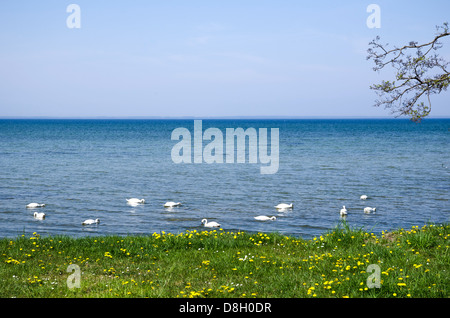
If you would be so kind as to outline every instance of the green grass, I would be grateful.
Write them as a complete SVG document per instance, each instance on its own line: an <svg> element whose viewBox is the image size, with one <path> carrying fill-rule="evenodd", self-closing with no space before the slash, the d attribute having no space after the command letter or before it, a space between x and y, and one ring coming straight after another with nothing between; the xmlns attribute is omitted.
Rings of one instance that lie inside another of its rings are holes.
<svg viewBox="0 0 450 318"><path fill-rule="evenodd" d="M310 240L276 234L215 231L187 231L177 235L162 232L147 236L111 236L72 238L64 236L42 237L38 235L0 240L0 297L250 297L403 297L449 297L449 237L450 225L427 225L406 230L402 229L377 236L359 229L351 229L344 222L334 230ZM80 288L68 288L67 279L75 272L66 272L71 263L80 267ZM380 288L369 288L367 281L372 272L365 271L371 263L379 267Z"/></svg>

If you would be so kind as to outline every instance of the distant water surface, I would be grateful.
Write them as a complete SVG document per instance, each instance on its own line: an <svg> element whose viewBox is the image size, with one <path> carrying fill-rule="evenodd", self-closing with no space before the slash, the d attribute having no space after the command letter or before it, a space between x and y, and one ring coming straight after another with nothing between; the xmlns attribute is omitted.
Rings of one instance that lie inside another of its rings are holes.
<svg viewBox="0 0 450 318"><path fill-rule="evenodd" d="M170 140L174 128L185 127L193 134L194 120L0 120L0 237L9 237L36 232L42 235L64 234L72 236L146 234L163 231L176 233L194 229L201 230L201 218L221 223L224 230L236 230L276 232L308 238L322 234L336 226L340 220L339 211L344 204L348 210L347 222L351 225L376 232L432 222L449 222L450 158L450 119L428 119L419 124L397 119L249 120L203 120L203 130L212 127L220 129L225 136L226 128L279 128L280 163L278 173L269 175L260 174L261 164L174 164L171 158L171 149L178 142ZM31 202L45 203L46 207L36 210L47 214L45 220L34 220L33 211L24 207ZM280 202L295 203L292 211L278 212L273 207ZM146 204L133 207L126 204L126 198L145 198ZM81 222L88 218L100 218L101 224L82 227ZM258 215L278 216L276 221L262 222L252 219ZM169 210L162 206L167 201L183 202L182 206ZM363 214L365 206L377 207L376 214ZM370 198L365 201L359 199L363 193Z"/></svg>

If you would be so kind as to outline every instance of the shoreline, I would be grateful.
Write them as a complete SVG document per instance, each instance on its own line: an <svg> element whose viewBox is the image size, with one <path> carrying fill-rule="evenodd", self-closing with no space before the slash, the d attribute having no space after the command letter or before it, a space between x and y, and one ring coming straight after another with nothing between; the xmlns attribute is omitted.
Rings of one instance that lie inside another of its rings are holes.
<svg viewBox="0 0 450 318"><path fill-rule="evenodd" d="M72 238L63 236L43 237L36 233L30 237L22 236L15 239L0 239L0 276L4 282L0 297L75 298L83 297L94 298L102 297L113 298L294 298L440 298L449 296L450 279L448 274L450 259L448 251L450 240L450 224L415 226L408 230L402 229L377 235L350 228L344 223L332 230L310 240L273 233L261 233L231 232L219 229L208 231L188 230L177 235L163 232L145 236L105 236ZM79 287L69 288L69 282L75 282L80 281Z"/></svg>

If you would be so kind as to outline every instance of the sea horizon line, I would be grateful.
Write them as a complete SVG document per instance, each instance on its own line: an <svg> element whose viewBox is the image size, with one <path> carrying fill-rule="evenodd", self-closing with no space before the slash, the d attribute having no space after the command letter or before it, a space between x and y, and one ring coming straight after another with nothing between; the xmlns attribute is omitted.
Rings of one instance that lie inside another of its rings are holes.
<svg viewBox="0 0 450 318"><path fill-rule="evenodd" d="M231 119L236 120L295 120L302 119L306 120L315 119L353 119L351 120L359 119L363 120L372 119L376 120L380 119L403 120L409 120L409 118L403 117L377 116L301 116L0 116L0 120L69 120L199 120L197 119L206 120L227 120ZM450 119L450 116L431 116L423 119L423 120L436 119Z"/></svg>

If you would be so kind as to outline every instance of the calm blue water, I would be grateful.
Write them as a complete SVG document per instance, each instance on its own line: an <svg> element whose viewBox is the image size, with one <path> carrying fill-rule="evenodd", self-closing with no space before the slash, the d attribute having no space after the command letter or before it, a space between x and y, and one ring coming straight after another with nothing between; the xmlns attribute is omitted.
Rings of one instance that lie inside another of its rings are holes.
<svg viewBox="0 0 450 318"><path fill-rule="evenodd" d="M348 210L347 223L376 232L432 222L448 222L450 213L449 197L450 181L450 119L431 119L415 124L406 120L203 120L203 129L217 127L225 134L226 128L279 128L280 163L278 173L270 175L260 175L260 164L174 164L171 158L171 149L178 141L171 141L171 131L178 127L185 127L193 133L194 120L0 120L0 237L9 237L36 232L42 235L62 234L76 236L118 234L149 234L162 231L177 233L187 230L203 229L200 224L202 218L221 223L225 230L274 231L308 238L321 234L337 225L340 219L339 211L343 204ZM46 203L46 207L37 210L46 213L46 220L34 220L32 210L24 207L31 202ZM294 203L294 210L279 213L272 207L281 202ZM135 207L128 206L125 199L130 197L145 198L147 204ZM276 215L278 220L271 222L258 222L252 218L258 215ZM165 201L181 201L183 206L170 210L163 208ZM88 218L100 218L101 224L93 226L82 226L81 222ZM365 206L377 207L376 213L367 215L362 212ZM364 202L358 198L366 193L370 198Z"/></svg>

